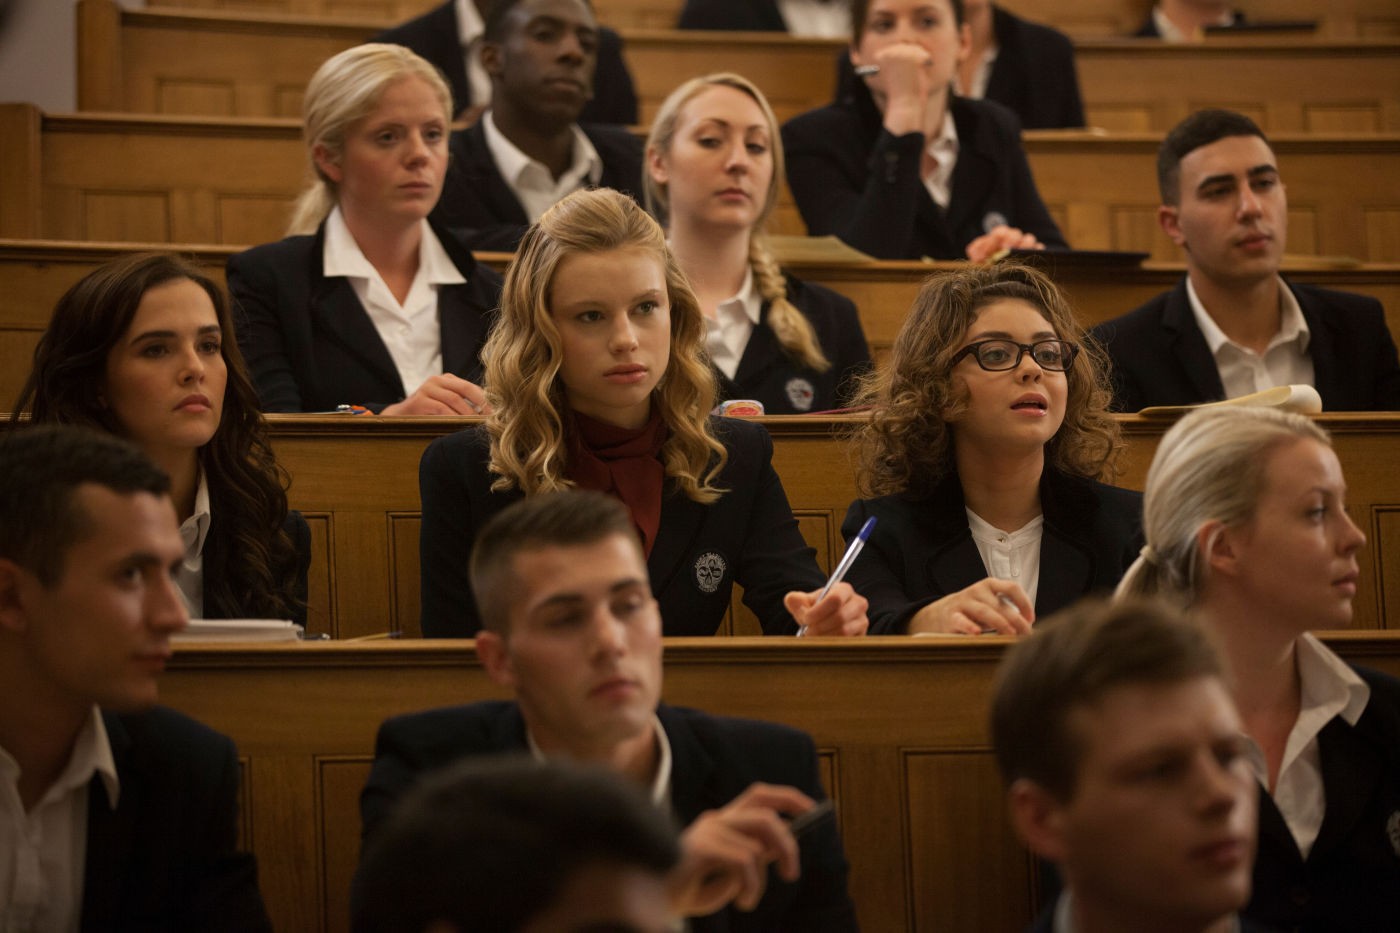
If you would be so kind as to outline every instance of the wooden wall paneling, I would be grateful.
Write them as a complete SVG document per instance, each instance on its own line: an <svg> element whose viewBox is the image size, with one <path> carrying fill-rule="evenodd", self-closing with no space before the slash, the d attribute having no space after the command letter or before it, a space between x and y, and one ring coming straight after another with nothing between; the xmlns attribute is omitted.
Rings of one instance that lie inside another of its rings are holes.
<svg viewBox="0 0 1400 933"><path fill-rule="evenodd" d="M1377 615L1379 628L1400 629L1400 556L1400 507L1376 507L1372 509L1370 527L1360 526L1367 530L1369 550L1375 555L1373 565L1377 568L1376 585L1378 604Z"/></svg>
<svg viewBox="0 0 1400 933"><path fill-rule="evenodd" d="M867 933L946 930L1018 929L1036 907L1023 856L1011 843L984 726L992 674L1009 639L949 639L669 639L665 655L666 701L720 714L768 719L808 731L821 751L823 776L837 801L851 873L850 887ZM162 701L233 737L248 764L249 826L265 895L277 929L337 933L345 929L345 898L358 850L358 796L379 724L391 715L505 695L482 673L469 641L271 646L181 646L162 682ZM1400 675L1400 636L1392 632L1323 633L1326 641L1346 659ZM936 867L956 859L968 880L958 887L936 876Z"/></svg>
<svg viewBox="0 0 1400 933"><path fill-rule="evenodd" d="M34 105L19 103L0 103L0 236L19 238L40 236L41 202L37 180L43 177L41 150L41 112Z"/></svg>
<svg viewBox="0 0 1400 933"><path fill-rule="evenodd" d="M123 75L121 7L110 0L78 0L75 8L77 53L77 102L80 110L115 111L126 109L123 91Z"/></svg>

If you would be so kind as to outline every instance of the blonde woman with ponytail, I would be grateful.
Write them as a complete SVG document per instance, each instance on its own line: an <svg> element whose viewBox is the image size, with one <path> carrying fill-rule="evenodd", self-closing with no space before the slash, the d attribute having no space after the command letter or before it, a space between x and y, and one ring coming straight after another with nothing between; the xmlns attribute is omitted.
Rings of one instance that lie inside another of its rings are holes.
<svg viewBox="0 0 1400 933"><path fill-rule="evenodd" d="M1266 407L1203 408L1186 416L1162 437L1147 476L1143 514L1146 545L1118 588L1120 597L1155 596L1185 608L1216 635L1232 674L1231 688L1248 737L1244 754L1261 787L1259 831L1252 900L1242 915L1267 929L1294 930L1400 930L1400 680L1344 662L1311 632L1350 626L1366 537L1348 513L1344 472L1326 433L1305 416Z"/></svg>
<svg viewBox="0 0 1400 933"><path fill-rule="evenodd" d="M765 244L762 229L774 206L783 169L782 147L775 116L760 90L737 74L719 73L692 79L675 90L659 109L647 143L647 170L644 182L647 206L666 224L669 244L696 294L706 319L706 343L722 397L762 401L766 414L798 414L848 406L858 377L870 368L871 358L854 304L841 295L783 274Z"/></svg>
<svg viewBox="0 0 1400 933"><path fill-rule="evenodd" d="M231 258L226 277L236 306L238 337L264 411L323 411L354 404L384 415L480 414L484 407L479 356L499 294L500 276L478 264L457 235L427 220L441 193L446 170L451 95L439 71L416 54L398 45L368 44L349 49L324 62L307 85L304 101L304 133L312 179L296 204L288 237Z"/></svg>
<svg viewBox="0 0 1400 933"><path fill-rule="evenodd" d="M615 611L622 616L644 596L658 601L665 635L713 635L724 620L736 582L766 634L793 634L801 623L813 635L863 635L866 601L843 582L817 604L823 576L801 535L772 462L772 441L762 426L735 419L709 417L715 402L714 379L705 355L703 315L656 222L631 198L608 188L574 192L552 206L526 234L506 275L499 318L484 353L490 413L484 424L432 442L420 463L422 630L427 637L471 637L481 622L466 572L477 529L520 497L574 487L612 494L627 506L646 557L650 588L617 597Z"/></svg>

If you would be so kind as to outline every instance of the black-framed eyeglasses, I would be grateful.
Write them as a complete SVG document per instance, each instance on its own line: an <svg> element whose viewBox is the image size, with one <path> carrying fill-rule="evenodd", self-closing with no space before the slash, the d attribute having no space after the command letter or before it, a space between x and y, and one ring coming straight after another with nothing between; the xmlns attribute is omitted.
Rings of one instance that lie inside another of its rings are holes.
<svg viewBox="0 0 1400 933"><path fill-rule="evenodd" d="M1064 372L1069 369L1080 350L1080 346L1067 341L1052 339L1037 341L1031 344L1023 344L1007 339L993 338L974 342L961 350L952 358L951 365L955 365L965 357L972 356L983 370L995 372L1013 370L1018 366L1025 354L1029 353L1036 364L1046 371Z"/></svg>

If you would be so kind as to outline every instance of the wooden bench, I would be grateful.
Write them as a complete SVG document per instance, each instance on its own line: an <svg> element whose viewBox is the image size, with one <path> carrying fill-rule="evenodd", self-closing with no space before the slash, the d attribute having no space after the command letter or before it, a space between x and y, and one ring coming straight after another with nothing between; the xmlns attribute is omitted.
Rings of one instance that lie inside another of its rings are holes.
<svg viewBox="0 0 1400 933"><path fill-rule="evenodd" d="M225 260L241 247L0 239L0 408L14 400L29 370L33 349L59 296L78 279L115 256L139 249L173 249L198 261L216 280L223 281ZM783 264L799 278L829 286L856 301L869 342L878 357L887 352L921 284L933 273L960 266L955 263L882 262L854 263L797 261ZM1052 267L1052 275L1067 292L1085 327L1118 315L1173 287L1183 272L1181 264L1156 264L1146 267L1111 267L1084 265ZM1287 264L1284 273L1297 282L1373 295L1386 307L1391 331L1400 336L1400 264L1327 269L1301 259ZM502 270L509 257L504 254L481 254L485 262Z"/></svg>
<svg viewBox="0 0 1400 933"><path fill-rule="evenodd" d="M298 125L292 120L84 114L46 115L28 104L0 104L0 237L146 242L250 244L281 238L294 199L309 171ZM1346 135L1277 135L1272 142L1290 193L1290 249L1292 253L1348 256L1368 262L1400 262L1400 191L1392 182L1400 173L1400 134ZM1159 259L1177 259L1179 253L1156 226L1155 134L1101 134L1083 131L1027 132L1024 142L1042 195L1071 243L1086 249L1142 250ZM775 220L774 233L805 233L800 219L784 192Z"/></svg>
<svg viewBox="0 0 1400 933"><path fill-rule="evenodd" d="M782 722L810 732L818 747L825 786L835 801L851 873L850 886L866 933L1020 930L1033 916L1035 872L1011 833L986 729L991 676L1009 640L992 636L979 639L871 639L859 640L671 639L665 647L665 700L715 713ZM374 735L388 716L505 695L482 672L469 642L381 642L253 647L180 647L161 685L162 700L233 737L242 756L243 838L258 858L260 883L277 930L340 933L348 928L347 895L359 848L358 796L372 762ZM1400 675L1400 634L1351 632L1324 636L1346 659Z"/></svg>
<svg viewBox="0 0 1400 933"><path fill-rule="evenodd" d="M1202 45L1171 45L1149 40L1081 41L1076 52L1088 121L1108 129L1164 132L1194 109L1223 105L1251 113L1268 132L1400 132L1400 41L1289 39L1214 39ZM271 14L253 15L153 9L124 9L111 0L79 0L78 102L80 110L175 114L195 116L299 117L303 87L318 64L337 51L372 38L382 23ZM655 29L626 31L625 55L637 86L643 125L648 124L662 101L683 79L717 70L739 71L762 87L781 120L826 103L833 97L836 58L845 41L794 38L781 33L719 33Z"/></svg>
<svg viewBox="0 0 1400 933"><path fill-rule="evenodd" d="M442 418L373 419L348 416L270 415L274 449L293 479L289 500L304 513L312 532L309 629L342 639L393 631L415 637L419 632L419 529L418 462L428 442L472 423L470 419ZM1400 486L1393 468L1400 450L1400 415L1328 414L1318 420L1331 431L1349 483L1349 509L1369 539L1355 605L1357 628L1400 628ZM775 440L774 462L806 541L816 549L818 562L828 571L844 549L839 527L850 502L858 496L848 445L838 436L861 416L811 417L760 418ZM1122 415L1126 442L1119 485L1141 489L1154 447L1168 423ZM720 630L725 634L756 634L760 630L736 597L733 618Z"/></svg>
<svg viewBox="0 0 1400 933"><path fill-rule="evenodd" d="M1320 37L1400 36L1400 12L1392 0L1330 0L1325 4L1312 0L1252 0L1247 7L1252 20L1312 20L1317 22ZM1149 0L1061 0L1050 5L1036 0L1006 0L1001 5L1024 17L1054 26L1073 36L1122 36L1137 31L1150 5ZM161 7L255 12L274 12L310 16L360 16L389 24L405 21L439 4L440 0L162 0ZM592 0L600 21L616 28L672 28L677 22L684 0Z"/></svg>

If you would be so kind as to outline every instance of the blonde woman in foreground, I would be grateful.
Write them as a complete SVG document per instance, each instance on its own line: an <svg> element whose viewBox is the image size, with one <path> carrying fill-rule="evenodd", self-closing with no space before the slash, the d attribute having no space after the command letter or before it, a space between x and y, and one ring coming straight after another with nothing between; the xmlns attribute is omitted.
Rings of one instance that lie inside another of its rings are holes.
<svg viewBox="0 0 1400 933"><path fill-rule="evenodd" d="M1359 577L1357 555L1366 537L1346 512L1346 481L1327 434L1304 416L1269 408L1236 407L1193 411L1163 436L1148 474L1144 508L1145 548L1120 585L1119 594L1162 597L1187 607L1216 633L1234 674L1233 692L1249 738L1247 753L1261 789L1259 841L1252 898L1244 916L1271 928L1327 931L1400 929L1400 680L1344 663L1310 632L1349 626Z"/></svg>

